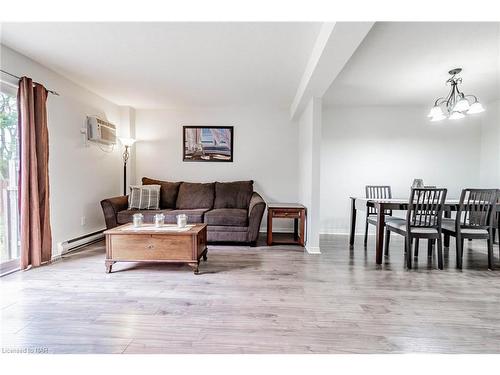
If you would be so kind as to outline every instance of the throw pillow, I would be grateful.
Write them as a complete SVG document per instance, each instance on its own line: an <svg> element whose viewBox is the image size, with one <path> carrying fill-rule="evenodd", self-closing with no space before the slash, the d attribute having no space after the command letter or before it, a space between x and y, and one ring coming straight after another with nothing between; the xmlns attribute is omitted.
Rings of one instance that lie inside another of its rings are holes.
<svg viewBox="0 0 500 375"><path fill-rule="evenodd" d="M161 185L160 194L160 208L164 209L169 208L176 208L176 203L180 182L172 182L157 180L145 177L142 177L142 185Z"/></svg>
<svg viewBox="0 0 500 375"><path fill-rule="evenodd" d="M130 186L129 203L129 209L154 210L159 209L160 191L161 185L144 185L142 186Z"/></svg>

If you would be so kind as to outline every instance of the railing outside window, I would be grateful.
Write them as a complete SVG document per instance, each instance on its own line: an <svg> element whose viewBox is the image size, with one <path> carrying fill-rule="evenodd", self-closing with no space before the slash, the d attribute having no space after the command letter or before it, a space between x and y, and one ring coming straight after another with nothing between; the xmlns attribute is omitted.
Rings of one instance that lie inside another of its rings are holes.
<svg viewBox="0 0 500 375"><path fill-rule="evenodd" d="M18 203L18 177L19 159L18 155L19 149L18 143L17 108L17 102L15 92L7 92L2 85L2 90L0 93L0 187L1 191L0 204L0 274L18 267L19 261L19 226Z"/></svg>

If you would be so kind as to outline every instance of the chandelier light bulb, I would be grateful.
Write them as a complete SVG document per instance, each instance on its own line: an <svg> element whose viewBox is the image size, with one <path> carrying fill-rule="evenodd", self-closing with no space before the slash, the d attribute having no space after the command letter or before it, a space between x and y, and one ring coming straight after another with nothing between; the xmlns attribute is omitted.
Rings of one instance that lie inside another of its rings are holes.
<svg viewBox="0 0 500 375"><path fill-rule="evenodd" d="M449 117L450 120L456 120L464 118L466 116L462 113L457 111L453 111L451 115Z"/></svg>
<svg viewBox="0 0 500 375"><path fill-rule="evenodd" d="M471 105L469 110L466 112L469 114L475 114L480 113L485 111L485 109L480 102L476 102Z"/></svg>

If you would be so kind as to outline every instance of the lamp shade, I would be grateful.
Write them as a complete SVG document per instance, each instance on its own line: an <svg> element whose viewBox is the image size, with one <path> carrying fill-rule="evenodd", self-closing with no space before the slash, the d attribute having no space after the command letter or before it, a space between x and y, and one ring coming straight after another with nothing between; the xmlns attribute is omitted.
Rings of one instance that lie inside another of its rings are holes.
<svg viewBox="0 0 500 375"><path fill-rule="evenodd" d="M453 111L451 115L449 117L450 120L455 120L464 118L466 116L462 113L457 111Z"/></svg>
<svg viewBox="0 0 500 375"><path fill-rule="evenodd" d="M436 117L443 116L443 112L441 108L442 107L435 105L437 106L432 107L428 115L428 117Z"/></svg>
<svg viewBox="0 0 500 375"><path fill-rule="evenodd" d="M440 121L446 118L446 117L442 112L439 114L434 115L431 119L431 122L435 122Z"/></svg>
<svg viewBox="0 0 500 375"><path fill-rule="evenodd" d="M470 107L469 103L466 99L462 97L459 101L458 100L453 108L453 111L460 112L467 111Z"/></svg>
<svg viewBox="0 0 500 375"><path fill-rule="evenodd" d="M131 146L135 143L135 139L132 138L120 137L120 142L125 146Z"/></svg>
<svg viewBox="0 0 500 375"><path fill-rule="evenodd" d="M466 112L469 114L475 114L480 113L485 111L485 109L480 102L476 102L471 105L469 110Z"/></svg>

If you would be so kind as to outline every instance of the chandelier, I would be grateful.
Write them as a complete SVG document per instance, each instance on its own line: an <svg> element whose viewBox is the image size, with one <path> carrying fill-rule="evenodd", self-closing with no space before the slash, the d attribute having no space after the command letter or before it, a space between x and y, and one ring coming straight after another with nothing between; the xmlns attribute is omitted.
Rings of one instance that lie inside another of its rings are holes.
<svg viewBox="0 0 500 375"><path fill-rule="evenodd" d="M430 117L432 121L439 121L446 118L453 120L464 118L466 114L476 114L486 111L475 95L466 95L460 91L458 86L462 83L462 78L455 76L463 70L460 68L449 70L449 73L452 77L445 82L451 86L450 93L445 97L441 97L435 100L433 108L430 111L428 117Z"/></svg>

